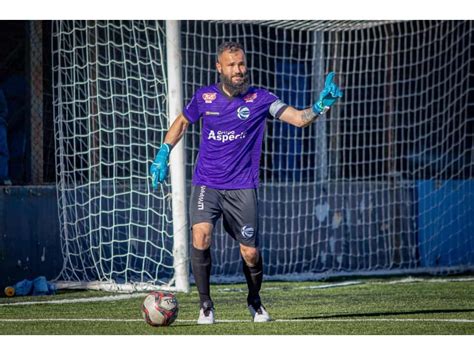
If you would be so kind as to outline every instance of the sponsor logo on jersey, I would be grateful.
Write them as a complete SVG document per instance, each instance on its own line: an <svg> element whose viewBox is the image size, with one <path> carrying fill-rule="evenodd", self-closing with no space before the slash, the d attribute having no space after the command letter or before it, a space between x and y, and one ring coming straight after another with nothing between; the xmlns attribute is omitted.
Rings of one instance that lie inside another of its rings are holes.
<svg viewBox="0 0 474 355"><path fill-rule="evenodd" d="M248 225L244 225L241 230L241 234L245 239L249 239L253 237L255 232L254 228Z"/></svg>
<svg viewBox="0 0 474 355"><path fill-rule="evenodd" d="M208 140L213 140L223 142L234 141L240 139L245 139L246 135L246 132L244 131L240 133L236 133L235 131L218 131L210 130L208 137Z"/></svg>
<svg viewBox="0 0 474 355"><path fill-rule="evenodd" d="M216 93L204 93L202 96L202 97L206 104L207 103L211 103L216 99L217 95Z"/></svg>
<svg viewBox="0 0 474 355"><path fill-rule="evenodd" d="M205 115L210 116L219 116L220 114L219 112L207 111L206 110Z"/></svg>
<svg viewBox="0 0 474 355"><path fill-rule="evenodd" d="M247 103L252 102L254 102L254 101L257 97L257 93L251 93L247 95L242 99Z"/></svg>
<svg viewBox="0 0 474 355"><path fill-rule="evenodd" d="M245 106L242 106L237 109L237 114L239 118L239 119L244 120L248 119L250 115L250 110L249 108Z"/></svg>

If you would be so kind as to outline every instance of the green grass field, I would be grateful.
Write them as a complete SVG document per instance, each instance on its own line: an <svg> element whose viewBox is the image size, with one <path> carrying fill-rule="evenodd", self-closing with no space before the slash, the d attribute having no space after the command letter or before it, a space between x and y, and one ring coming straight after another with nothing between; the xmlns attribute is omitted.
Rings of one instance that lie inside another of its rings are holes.
<svg viewBox="0 0 474 355"><path fill-rule="evenodd" d="M265 282L262 292L262 298L274 321L263 324L252 323L245 305L246 289L245 284L216 285L211 288L216 308L217 324L202 326L196 325L198 297L194 286L191 293L177 295L180 307L178 320L169 327L151 327L141 319L140 306L145 294L126 295L92 291L61 291L56 296L0 298L0 335L18 335L83 334L87 335L118 334L142 335L146 334L185 335L234 335L239 334L254 335L414 335L474 335L474 278L470 276L461 277L416 279L410 278L368 279L326 282Z"/></svg>

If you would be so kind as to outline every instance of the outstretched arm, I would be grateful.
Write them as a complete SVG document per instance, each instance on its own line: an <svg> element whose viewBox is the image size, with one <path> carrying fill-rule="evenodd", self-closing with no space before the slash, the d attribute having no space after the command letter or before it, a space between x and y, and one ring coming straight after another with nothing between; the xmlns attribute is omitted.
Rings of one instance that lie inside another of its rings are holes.
<svg viewBox="0 0 474 355"><path fill-rule="evenodd" d="M292 106L288 106L285 110L280 116L280 120L290 124L297 127L305 127L309 125L323 114L318 114L313 111L311 107L303 110L298 110Z"/></svg>
<svg viewBox="0 0 474 355"><path fill-rule="evenodd" d="M279 118L283 121L298 127L305 127L309 125L323 114L328 111L331 106L337 101L337 99L343 96L342 92L339 88L333 81L335 73L331 71L328 75L325 82L325 86L319 97L318 101L311 107L303 110L298 110L293 107L289 106L281 114Z"/></svg>

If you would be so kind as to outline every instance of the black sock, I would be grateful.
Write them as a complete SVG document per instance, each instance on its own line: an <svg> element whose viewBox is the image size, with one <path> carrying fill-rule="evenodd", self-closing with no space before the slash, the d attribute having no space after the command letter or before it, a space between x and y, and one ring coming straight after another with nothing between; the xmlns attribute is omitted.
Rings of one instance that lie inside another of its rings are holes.
<svg viewBox="0 0 474 355"><path fill-rule="evenodd" d="M197 249L193 246L191 246L191 262L192 270L194 277L197 289L198 289L201 307L202 307L204 303L212 302L210 296L210 275L212 263L211 257L210 248L203 250Z"/></svg>
<svg viewBox="0 0 474 355"><path fill-rule="evenodd" d="M259 294L261 287L263 279L263 264L261 254L259 253L258 261L256 265L252 267L248 266L242 257L243 266L243 270L247 283L249 291L248 295L247 300L248 305L252 305L256 309L260 308L261 302Z"/></svg>

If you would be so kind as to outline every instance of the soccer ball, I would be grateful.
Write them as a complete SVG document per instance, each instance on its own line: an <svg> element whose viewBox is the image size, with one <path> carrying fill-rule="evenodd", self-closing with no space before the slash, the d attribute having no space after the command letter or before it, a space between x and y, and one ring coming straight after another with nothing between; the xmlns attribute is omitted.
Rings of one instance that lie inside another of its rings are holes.
<svg viewBox="0 0 474 355"><path fill-rule="evenodd" d="M154 291L147 295L143 302L141 309L144 320L150 325L155 326L168 326L174 322L178 315L178 303L174 294L168 292Z"/></svg>

